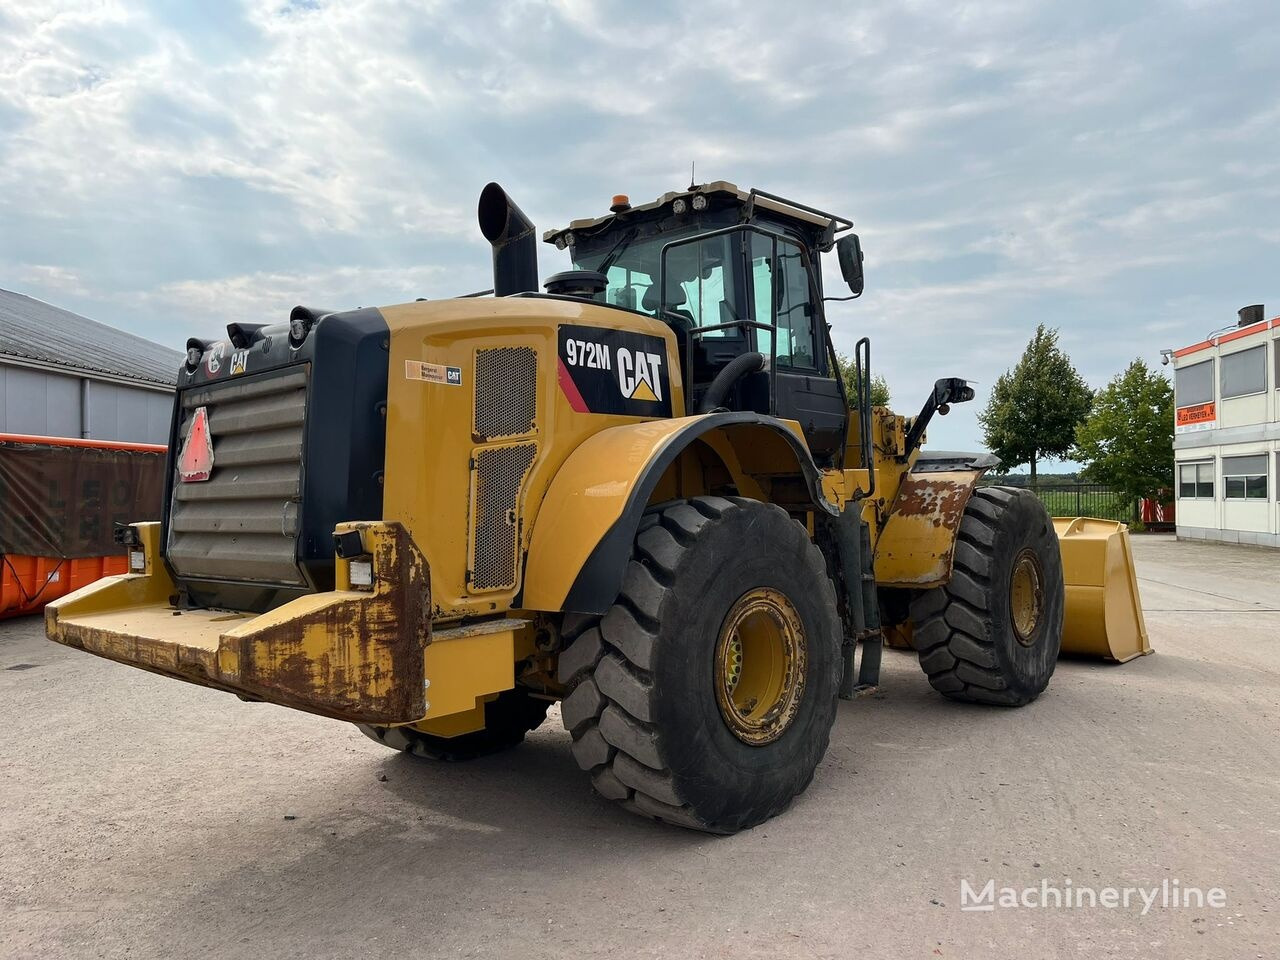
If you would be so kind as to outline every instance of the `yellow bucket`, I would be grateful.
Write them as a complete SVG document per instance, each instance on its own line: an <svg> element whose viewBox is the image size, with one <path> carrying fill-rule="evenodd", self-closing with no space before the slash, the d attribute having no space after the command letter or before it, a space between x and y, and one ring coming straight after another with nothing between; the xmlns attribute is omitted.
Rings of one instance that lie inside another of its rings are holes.
<svg viewBox="0 0 1280 960"><path fill-rule="evenodd" d="M1053 519L1061 550L1065 590L1065 610L1061 652L1103 658L1122 663L1152 652L1143 614L1127 525L1117 521L1080 517Z"/></svg>

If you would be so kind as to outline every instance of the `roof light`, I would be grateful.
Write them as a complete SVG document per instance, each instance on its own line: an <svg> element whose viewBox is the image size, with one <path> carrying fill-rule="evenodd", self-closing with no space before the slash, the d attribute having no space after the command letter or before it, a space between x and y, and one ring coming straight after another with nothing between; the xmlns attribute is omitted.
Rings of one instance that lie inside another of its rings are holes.
<svg viewBox="0 0 1280 960"><path fill-rule="evenodd" d="M567 230L563 235L566 246L573 247L576 242L576 238L573 232Z"/></svg>
<svg viewBox="0 0 1280 960"><path fill-rule="evenodd" d="M190 338L187 343L186 356L186 367L189 373L193 373L200 365L203 357L204 347L203 343L195 338Z"/></svg>
<svg viewBox="0 0 1280 960"><path fill-rule="evenodd" d="M682 198L678 198L673 201L672 208L674 214L679 215L686 213L688 207L686 201Z"/></svg>
<svg viewBox="0 0 1280 960"><path fill-rule="evenodd" d="M701 211L707 208L707 199L705 195L701 194L697 194L692 199L692 206L695 211Z"/></svg>
<svg viewBox="0 0 1280 960"><path fill-rule="evenodd" d="M308 334L311 326L311 321L305 317L292 317L290 320L290 343L295 349L301 346Z"/></svg>
<svg viewBox="0 0 1280 960"><path fill-rule="evenodd" d="M564 250L567 245L564 235L560 234L555 237L554 242L555 247L559 250Z"/></svg>
<svg viewBox="0 0 1280 960"><path fill-rule="evenodd" d="M620 194L613 196L610 208L611 212L620 213L630 209L629 196L624 194Z"/></svg>

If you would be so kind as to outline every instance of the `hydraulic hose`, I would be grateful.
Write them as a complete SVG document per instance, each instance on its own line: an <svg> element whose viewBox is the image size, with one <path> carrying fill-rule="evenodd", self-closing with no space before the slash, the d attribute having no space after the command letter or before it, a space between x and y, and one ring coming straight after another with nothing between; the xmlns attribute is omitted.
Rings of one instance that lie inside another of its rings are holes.
<svg viewBox="0 0 1280 960"><path fill-rule="evenodd" d="M737 382L747 375L765 369L765 358L762 353L753 351L740 355L728 363L714 378L702 399L698 412L704 414L713 412L722 405L729 392Z"/></svg>

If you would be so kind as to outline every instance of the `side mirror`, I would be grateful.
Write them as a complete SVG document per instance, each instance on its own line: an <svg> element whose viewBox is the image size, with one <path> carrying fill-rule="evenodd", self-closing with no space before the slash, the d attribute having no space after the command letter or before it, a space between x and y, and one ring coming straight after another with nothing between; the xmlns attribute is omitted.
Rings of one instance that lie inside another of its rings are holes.
<svg viewBox="0 0 1280 960"><path fill-rule="evenodd" d="M863 255L858 234L847 234L839 239L836 244L837 252L842 275L854 296L862 295L864 286Z"/></svg>

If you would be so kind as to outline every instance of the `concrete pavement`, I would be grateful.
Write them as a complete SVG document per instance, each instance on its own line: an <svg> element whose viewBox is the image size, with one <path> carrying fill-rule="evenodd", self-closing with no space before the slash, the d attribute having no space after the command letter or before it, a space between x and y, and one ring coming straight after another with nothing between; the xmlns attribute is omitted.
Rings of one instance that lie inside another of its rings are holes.
<svg viewBox="0 0 1280 960"><path fill-rule="evenodd" d="M966 707L941 700L909 655L887 653L884 686L876 695L841 705L830 750L808 792L782 817L734 838L706 837L639 821L592 797L555 715L517 751L463 765L432 765L393 753L346 726L146 674L48 643L37 618L0 623L0 957L798 957L1273 957L1280 933L1280 552L1135 536L1141 588L1155 654L1123 666L1064 660L1044 697L1021 711ZM1061 887L1178 885L1225 889L1226 908L1121 908L960 910L960 886Z"/></svg>

